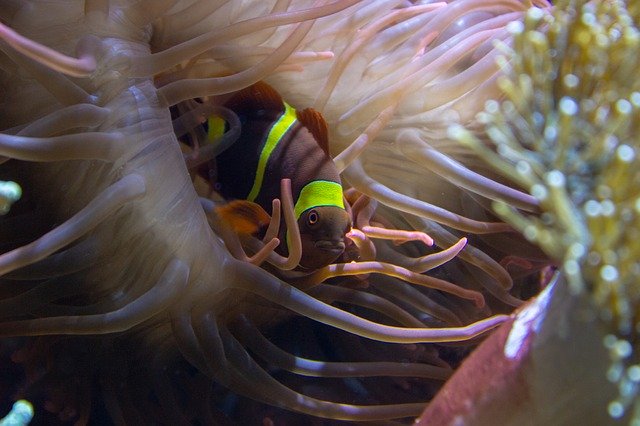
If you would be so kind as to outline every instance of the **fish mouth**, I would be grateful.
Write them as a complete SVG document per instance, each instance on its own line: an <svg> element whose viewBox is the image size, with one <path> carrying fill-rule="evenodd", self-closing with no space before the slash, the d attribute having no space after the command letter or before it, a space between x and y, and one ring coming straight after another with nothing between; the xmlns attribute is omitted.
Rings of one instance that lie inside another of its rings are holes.
<svg viewBox="0 0 640 426"><path fill-rule="evenodd" d="M325 251L335 254L341 254L345 249L345 244L343 241L321 240L317 240L314 244L316 248Z"/></svg>

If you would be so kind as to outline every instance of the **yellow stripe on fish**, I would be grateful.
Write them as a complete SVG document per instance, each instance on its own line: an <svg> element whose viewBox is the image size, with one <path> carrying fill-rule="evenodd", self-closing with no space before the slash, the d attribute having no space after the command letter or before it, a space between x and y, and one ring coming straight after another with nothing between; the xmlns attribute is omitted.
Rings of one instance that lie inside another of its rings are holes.
<svg viewBox="0 0 640 426"><path fill-rule="evenodd" d="M218 139L224 135L226 122L223 118L217 116L213 116L208 119L207 125L208 123L208 132L207 130L208 141L214 141Z"/></svg>
<svg viewBox="0 0 640 426"><path fill-rule="evenodd" d="M286 133L293 125L296 121L296 111L289 105L284 101L285 111L274 124L269 132L265 145L260 154L257 170L252 188L247 197L247 200L254 201L260 192L267 163L273 151Z"/></svg>

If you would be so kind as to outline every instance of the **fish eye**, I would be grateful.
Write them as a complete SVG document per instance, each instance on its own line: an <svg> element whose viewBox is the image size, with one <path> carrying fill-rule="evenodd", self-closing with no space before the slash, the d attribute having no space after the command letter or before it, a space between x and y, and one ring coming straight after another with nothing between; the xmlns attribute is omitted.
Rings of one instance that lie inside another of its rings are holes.
<svg viewBox="0 0 640 426"><path fill-rule="evenodd" d="M319 215L317 211L316 210L312 210L308 213L307 217L307 221L308 225L312 225L316 224L319 220Z"/></svg>

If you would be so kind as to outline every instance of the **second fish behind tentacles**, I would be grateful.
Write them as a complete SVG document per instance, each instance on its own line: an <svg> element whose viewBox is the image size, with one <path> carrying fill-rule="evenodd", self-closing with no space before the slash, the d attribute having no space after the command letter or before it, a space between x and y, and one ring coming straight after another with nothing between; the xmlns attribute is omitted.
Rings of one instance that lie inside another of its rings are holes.
<svg viewBox="0 0 640 426"><path fill-rule="evenodd" d="M273 199L280 197L280 180L291 179L295 213L300 231L302 246L302 255L300 266L307 269L316 269L332 263L343 253L345 246L345 234L350 230L351 220L344 206L342 187L339 174L328 152L328 132L326 123L320 113L310 108L297 111L285 102L275 90L265 83L259 82L233 95L224 105L239 117L242 129L238 140L230 147L216 157L217 176L216 187L226 200L245 200L232 202L218 211L223 219L232 226L247 216L244 212L251 209L250 203L256 203L270 214ZM208 122L209 140L214 139L225 132L223 120L213 117ZM281 244L278 250L281 254L288 254L287 244ZM284 223L280 232L280 240L287 242Z"/></svg>

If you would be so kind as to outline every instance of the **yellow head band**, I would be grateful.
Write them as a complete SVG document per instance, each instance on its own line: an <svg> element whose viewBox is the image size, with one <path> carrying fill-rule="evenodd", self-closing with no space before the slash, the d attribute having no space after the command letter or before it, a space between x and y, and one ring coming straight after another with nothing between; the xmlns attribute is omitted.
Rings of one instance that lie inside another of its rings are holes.
<svg viewBox="0 0 640 426"><path fill-rule="evenodd" d="M342 186L336 182L321 180L316 180L310 182L303 187L294 208L296 219L298 219L304 211L314 207L325 206L335 206L344 209Z"/></svg>

